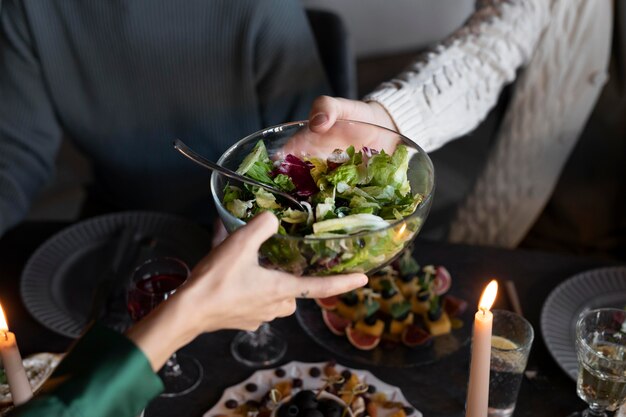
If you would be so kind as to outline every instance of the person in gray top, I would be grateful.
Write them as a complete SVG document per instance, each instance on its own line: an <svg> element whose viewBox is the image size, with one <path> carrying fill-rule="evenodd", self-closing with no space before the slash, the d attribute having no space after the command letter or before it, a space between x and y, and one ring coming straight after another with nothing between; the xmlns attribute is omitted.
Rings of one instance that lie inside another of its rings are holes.
<svg viewBox="0 0 626 417"><path fill-rule="evenodd" d="M186 160L173 150L172 141L177 136L206 156L215 159L237 140L261 128L286 121L305 118L314 96L330 92L301 3L288 0L187 0L183 2L164 0L103 1L97 0L5 0L2 5L0 23L0 234L23 219L34 197L53 175L55 156L62 138L66 137L92 161L95 181L90 192L113 209L152 209L182 214L204 222L211 218L207 172Z"/></svg>

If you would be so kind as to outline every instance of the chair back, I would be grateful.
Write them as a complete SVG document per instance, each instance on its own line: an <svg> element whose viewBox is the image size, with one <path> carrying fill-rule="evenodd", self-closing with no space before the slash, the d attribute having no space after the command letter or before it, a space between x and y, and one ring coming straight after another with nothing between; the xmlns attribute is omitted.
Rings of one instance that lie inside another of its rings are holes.
<svg viewBox="0 0 626 417"><path fill-rule="evenodd" d="M313 9L307 9L306 11L309 22L317 44L319 54L331 87L335 96L354 99L356 96L356 77L355 60L349 42L348 30L340 16L333 12L325 10Z"/></svg>

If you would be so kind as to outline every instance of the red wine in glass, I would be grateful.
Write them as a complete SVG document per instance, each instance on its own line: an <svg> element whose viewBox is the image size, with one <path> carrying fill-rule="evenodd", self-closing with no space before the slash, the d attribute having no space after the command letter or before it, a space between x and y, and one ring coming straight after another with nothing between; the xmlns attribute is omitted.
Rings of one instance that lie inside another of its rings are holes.
<svg viewBox="0 0 626 417"><path fill-rule="evenodd" d="M173 272L168 273L157 273L135 281L128 292L128 309L133 321L138 321L146 315L160 303L166 299L175 292L177 288L183 284L186 280L188 276Z"/></svg>
<svg viewBox="0 0 626 417"><path fill-rule="evenodd" d="M138 321L175 293L177 289L184 284L190 273L189 269L183 261L170 257L150 259L135 269L129 286L127 290L127 307L133 321ZM164 383L165 389L161 396L168 397L180 396L190 392L198 386L202 378L204 372L198 360L192 357L179 355L174 353L158 373Z"/></svg>

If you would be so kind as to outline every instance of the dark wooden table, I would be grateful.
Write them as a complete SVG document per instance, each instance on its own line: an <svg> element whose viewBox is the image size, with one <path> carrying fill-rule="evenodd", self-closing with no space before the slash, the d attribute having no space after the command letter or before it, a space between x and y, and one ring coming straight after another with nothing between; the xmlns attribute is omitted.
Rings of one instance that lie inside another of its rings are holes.
<svg viewBox="0 0 626 417"><path fill-rule="evenodd" d="M535 340L527 367L538 371L538 377L532 380L524 379L518 401L515 416L564 416L585 406L575 393L575 384L558 366L549 353L542 339L539 322L542 304L553 288L572 275L585 270L610 265L607 261L522 250L508 250L422 241L418 240L416 244L417 257L420 262L446 265L452 274L454 286L482 283L493 277L503 280L512 280L516 283L524 313L535 329ZM10 320L10 326L17 335L23 355L42 351L63 352L71 345L71 340L54 333L41 325L30 315L21 302L19 292L19 279L25 263L34 250L46 239L66 225L61 223L37 223L24 223L8 233L0 240L0 300ZM347 366L370 370L379 378L402 389L407 399L427 416L462 416L465 398L468 373L469 349L467 345L443 360L427 365L404 369L366 366L339 358L339 362ZM201 360L206 375L196 391L182 398L154 400L147 410L145 417L187 416L200 416L215 404L224 389L247 378L255 370L239 364L231 357L228 346L235 332L224 331L201 336L183 350ZM289 348L284 363L294 360L313 362L332 359L330 352L313 342L299 326L295 317L275 321L273 325L288 335ZM495 308L510 308L507 299L502 293L496 303ZM480 294L475 293L469 304L474 306Z"/></svg>

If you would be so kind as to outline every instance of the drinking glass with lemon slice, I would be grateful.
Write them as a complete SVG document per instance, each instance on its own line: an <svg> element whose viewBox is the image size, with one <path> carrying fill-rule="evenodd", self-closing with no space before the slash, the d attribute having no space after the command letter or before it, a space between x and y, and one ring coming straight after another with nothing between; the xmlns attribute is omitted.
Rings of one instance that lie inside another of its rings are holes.
<svg viewBox="0 0 626 417"><path fill-rule="evenodd" d="M534 336L533 328L528 321L518 314L504 310L493 310L493 321L491 355L489 393L489 404L488 413L490 417L510 417L515 409L516 401Z"/></svg>

